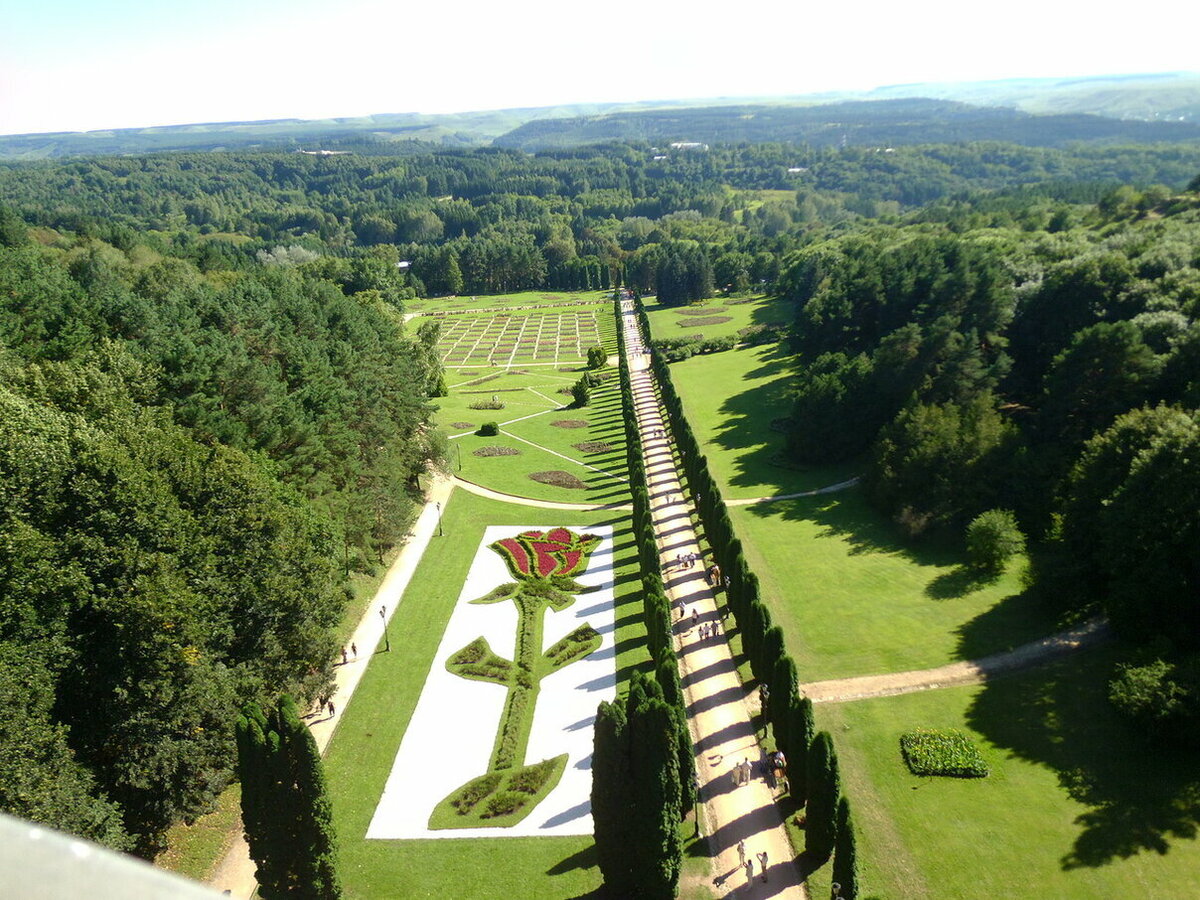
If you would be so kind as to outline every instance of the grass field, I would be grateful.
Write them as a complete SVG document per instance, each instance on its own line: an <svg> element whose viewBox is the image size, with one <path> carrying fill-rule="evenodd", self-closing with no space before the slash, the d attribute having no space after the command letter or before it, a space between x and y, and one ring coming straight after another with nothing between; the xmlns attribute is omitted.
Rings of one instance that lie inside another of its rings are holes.
<svg viewBox="0 0 1200 900"><path fill-rule="evenodd" d="M455 491L443 514L445 537L434 538L390 623L391 651L376 654L346 711L327 753L326 767L341 846L341 865L347 898L413 898L454 896L463 900L515 897L552 900L591 895L601 884L591 838L455 839L404 841L366 841L364 836L447 621L486 524L526 524L547 514ZM612 525L616 531L617 666L619 679L626 682L633 668L647 663L634 549L625 515L554 513L554 522L567 526ZM703 865L694 859L689 863L693 870Z"/></svg>
<svg viewBox="0 0 1200 900"><path fill-rule="evenodd" d="M1026 674L999 679L985 686L961 687L852 703L817 705L817 726L835 734L844 786L852 800L858 825L860 860L865 860L864 894L893 898L1048 898L1194 897L1200 867L1200 775L1192 758L1149 747L1117 718L1105 696L1105 683L1117 650L1102 647ZM899 755L899 734L916 726L960 728L973 738L992 770L986 779L922 778L909 774ZM811 897L829 896L829 867L810 878Z"/></svg>
<svg viewBox="0 0 1200 900"><path fill-rule="evenodd" d="M1056 626L1021 589L1022 560L1016 561L998 580L980 583L962 565L962 553L956 546L908 543L897 538L893 527L867 506L857 488L838 493L731 510L732 519L776 621L783 628L802 681L928 668L1004 650L1052 631Z"/></svg>
<svg viewBox="0 0 1200 900"><path fill-rule="evenodd" d="M790 306L781 301L759 295L740 297L716 298L681 307L661 307L653 297L645 300L645 308L650 319L654 338L670 338L703 336L707 339L737 333L740 329L753 325L776 325L788 323L793 316ZM703 320L720 318L728 321L707 323Z"/></svg>
<svg viewBox="0 0 1200 900"><path fill-rule="evenodd" d="M859 472L854 464L801 469L779 464L784 444L783 434L770 428L772 420L789 413L789 357L774 344L698 356L671 366L672 379L686 407L688 419L726 499L751 498L811 490L844 480Z"/></svg>
<svg viewBox="0 0 1200 900"><path fill-rule="evenodd" d="M451 438L451 470L459 477L498 491L519 496L567 502L597 503L628 502L624 420L620 407L620 386L615 371L610 370L607 381L593 391L588 407L566 408L572 398L557 392L560 387L569 387L575 377L544 374L508 375L476 386L484 393L470 394L452 387L450 397L440 399L436 422ZM563 471L577 479L581 487L563 487L531 480L530 473ZM473 400L489 399L494 395L506 404L503 410L473 410L468 407ZM501 435L483 438L473 432L490 420L501 424ZM481 457L474 454L478 449L508 447L515 455ZM581 427L556 427L555 422L587 423Z"/></svg>

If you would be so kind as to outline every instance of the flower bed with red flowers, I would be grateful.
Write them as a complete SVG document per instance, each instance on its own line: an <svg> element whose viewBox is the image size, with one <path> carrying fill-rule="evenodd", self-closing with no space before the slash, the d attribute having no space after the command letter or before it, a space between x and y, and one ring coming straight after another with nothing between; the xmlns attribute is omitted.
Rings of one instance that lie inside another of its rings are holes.
<svg viewBox="0 0 1200 900"><path fill-rule="evenodd" d="M490 545L505 561L511 574L519 580L540 579L549 579L557 577L570 577L586 570L589 556L602 539L594 535L579 535L566 528L560 527L547 531L526 531L514 537L505 538Z"/></svg>

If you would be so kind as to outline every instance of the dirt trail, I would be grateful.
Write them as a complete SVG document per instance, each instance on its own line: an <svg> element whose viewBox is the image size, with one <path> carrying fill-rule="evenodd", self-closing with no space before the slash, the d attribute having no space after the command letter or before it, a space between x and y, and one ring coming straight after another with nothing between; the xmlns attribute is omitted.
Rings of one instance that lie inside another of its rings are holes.
<svg viewBox="0 0 1200 900"><path fill-rule="evenodd" d="M930 669L820 681L802 685L802 692L815 703L842 702L903 694L955 685L981 682L1000 674L1021 670L1102 642L1111 637L1107 622L1101 618L1095 618L1073 628L1001 653Z"/></svg>
<svg viewBox="0 0 1200 900"><path fill-rule="evenodd" d="M753 724L758 705L742 685L724 633L701 641L698 627L720 622L716 600L705 579L705 565L680 484L668 439L657 434L665 425L632 308L626 302L623 317L637 423L645 455L654 524L673 610L682 602L687 614L675 622L675 638L689 719L696 748L696 766L701 786L703 831L707 835L715 886L720 896L754 898L808 898L800 873L794 861L795 855L771 790L762 776L763 766ZM746 785L734 786L731 770L746 758L754 766L754 776ZM753 880L748 882L739 862L738 843L744 840L747 858L754 861ZM678 555L695 553L698 561L688 569L676 563ZM766 852L768 865L765 882L757 854Z"/></svg>

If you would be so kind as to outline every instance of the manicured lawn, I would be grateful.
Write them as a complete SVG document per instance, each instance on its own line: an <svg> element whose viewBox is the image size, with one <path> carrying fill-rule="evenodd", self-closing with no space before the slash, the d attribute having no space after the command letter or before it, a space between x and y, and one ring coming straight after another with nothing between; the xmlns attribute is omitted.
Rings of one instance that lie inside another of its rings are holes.
<svg viewBox="0 0 1200 900"><path fill-rule="evenodd" d="M858 823L860 859L865 861L863 896L938 898L1048 897L1053 898L1194 897L1200 864L1200 777L1192 757L1153 747L1132 734L1106 700L1106 684L1117 650L1102 647L1033 671L997 680L988 685L955 688L852 703L817 705L817 726L835 734L843 781ZM899 754L899 734L915 726L960 728L976 742L993 772L985 779L921 778L909 774ZM811 897L829 896L828 865L810 878Z"/></svg>
<svg viewBox="0 0 1200 900"><path fill-rule="evenodd" d="M1022 560L1015 562L997 581L981 583L971 578L962 566L958 548L899 540L895 529L868 506L857 487L833 494L731 509L731 516L776 622L781 625L803 681L933 667L1002 650L1050 633L1057 626L1021 591Z"/></svg>
<svg viewBox="0 0 1200 900"><path fill-rule="evenodd" d="M699 356L670 366L672 379L684 403L688 419L706 455L712 473L721 485L726 499L750 498L811 490L844 480L859 472L855 465L799 469L779 464L784 444L783 434L771 428L771 422L791 411L787 395L791 379L788 356L775 344Z"/></svg>
<svg viewBox="0 0 1200 900"><path fill-rule="evenodd" d="M791 307L782 301L757 295L726 298L715 298L682 307L661 307L654 298L648 298L644 304L651 323L654 338L692 337L699 334L707 339L737 333L740 329L759 324L787 324L794 316ZM726 322L698 325L694 322L709 318L726 318Z"/></svg>
<svg viewBox="0 0 1200 900"><path fill-rule="evenodd" d="M549 898L579 897L597 889L600 879L590 838L385 841L366 841L364 836L447 621L486 524L528 524L548 520L567 526L613 524L616 532L617 660L619 679L626 680L633 667L647 663L636 575L636 560L625 516L607 518L590 513L547 513L488 500L457 490L447 505L443 520L445 537L433 539L390 625L391 652L377 652L345 713L325 760L341 846L342 871L348 898L419 897L493 898L498 897ZM448 747L445 759L429 760L430 766L451 764L453 748Z"/></svg>
<svg viewBox="0 0 1200 900"><path fill-rule="evenodd" d="M535 371L527 375L508 375L473 386L451 389L451 396L436 400L439 407L436 420L441 429L452 435L450 464L455 475L492 489L519 496L567 502L597 503L628 502L624 423L620 408L620 389L615 370L609 369L607 382L594 390L588 406L576 409L566 408L572 398L557 391L573 383L574 377ZM585 484L586 488L567 488L531 480L531 472L566 471ZM468 403L494 396L506 403L503 410L471 410ZM501 435L485 438L472 432L489 420L501 424ZM518 452L514 455L479 457L474 451L488 447L506 447ZM585 426L568 428L553 425L557 421L586 422ZM453 423L469 423L463 428Z"/></svg>

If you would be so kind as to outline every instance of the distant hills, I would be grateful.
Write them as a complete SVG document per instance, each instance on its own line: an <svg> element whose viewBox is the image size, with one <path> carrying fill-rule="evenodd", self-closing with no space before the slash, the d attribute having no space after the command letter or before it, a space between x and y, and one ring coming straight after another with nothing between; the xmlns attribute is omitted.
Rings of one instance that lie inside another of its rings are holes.
<svg viewBox="0 0 1200 900"><path fill-rule="evenodd" d="M1030 146L1059 146L1077 141L1155 142L1200 140L1200 124L1187 122L1149 122L1113 119L1094 115L1036 115L1002 107L980 107L953 101L926 99L897 99L893 100L859 100L808 106L738 106L614 113L597 116L529 121L493 141L494 145L530 151L559 148L617 140L641 140L665 146L671 142L736 143L789 142L820 146L853 145L885 146L930 143L1000 141Z"/></svg>
<svg viewBox="0 0 1200 900"><path fill-rule="evenodd" d="M1169 74L894 85L863 92L843 92L784 97L713 98L616 104L586 104L435 115L405 113L316 120L282 119L64 133L0 136L0 159L30 159L79 155L213 150L350 148L358 152L393 152L409 143L414 148L496 145L529 149L570 146L602 140L803 141L813 144L860 143L879 144L997 139L1038 146L1078 140L1166 141L1195 139L1200 127L1200 74Z"/></svg>

